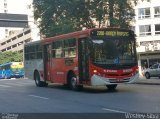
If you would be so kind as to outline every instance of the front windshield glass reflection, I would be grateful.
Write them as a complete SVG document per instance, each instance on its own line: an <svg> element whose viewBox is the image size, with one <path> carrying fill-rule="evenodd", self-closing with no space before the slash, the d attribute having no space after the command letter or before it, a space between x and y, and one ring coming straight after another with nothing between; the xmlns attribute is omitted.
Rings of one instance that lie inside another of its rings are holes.
<svg viewBox="0 0 160 119"><path fill-rule="evenodd" d="M92 39L92 46L91 57L93 62L97 64L123 64L136 63L136 55L135 42L134 40L122 39L106 39L108 40L102 39Z"/></svg>

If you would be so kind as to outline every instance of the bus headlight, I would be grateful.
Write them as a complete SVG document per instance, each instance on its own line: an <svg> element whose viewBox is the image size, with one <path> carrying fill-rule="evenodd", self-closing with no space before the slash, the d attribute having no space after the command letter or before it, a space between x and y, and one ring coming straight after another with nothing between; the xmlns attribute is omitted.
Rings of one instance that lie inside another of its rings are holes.
<svg viewBox="0 0 160 119"><path fill-rule="evenodd" d="M93 70L93 73L97 73L97 70Z"/></svg>

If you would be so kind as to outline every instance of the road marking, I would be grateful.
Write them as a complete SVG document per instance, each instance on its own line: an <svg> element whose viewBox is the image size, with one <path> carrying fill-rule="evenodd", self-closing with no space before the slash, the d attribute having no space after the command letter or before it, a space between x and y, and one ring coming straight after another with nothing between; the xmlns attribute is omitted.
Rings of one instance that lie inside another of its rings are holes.
<svg viewBox="0 0 160 119"><path fill-rule="evenodd" d="M4 85L0 85L2 87L10 87L12 86Z"/></svg>
<svg viewBox="0 0 160 119"><path fill-rule="evenodd" d="M26 85L14 83L5 83L5 84L13 86L24 86Z"/></svg>
<svg viewBox="0 0 160 119"><path fill-rule="evenodd" d="M13 80L11 81L16 80L20 80L18 79L0 79L0 81L1 81L11 80L9 81Z"/></svg>
<svg viewBox="0 0 160 119"><path fill-rule="evenodd" d="M106 108L102 108L102 110L111 111L112 112L123 113L127 113L127 112L116 110Z"/></svg>
<svg viewBox="0 0 160 119"><path fill-rule="evenodd" d="M30 84L35 84L32 82L15 82L18 84L26 85L27 83L27 85Z"/></svg>
<svg viewBox="0 0 160 119"><path fill-rule="evenodd" d="M48 98L35 95L28 95L35 98L48 99L50 98Z"/></svg>

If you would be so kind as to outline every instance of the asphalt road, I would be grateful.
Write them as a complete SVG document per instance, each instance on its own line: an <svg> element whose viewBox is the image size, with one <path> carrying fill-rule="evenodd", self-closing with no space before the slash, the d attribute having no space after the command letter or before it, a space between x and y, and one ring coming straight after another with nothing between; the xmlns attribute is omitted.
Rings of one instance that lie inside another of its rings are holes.
<svg viewBox="0 0 160 119"><path fill-rule="evenodd" d="M106 87L86 87L81 91L78 92L70 90L60 85L48 85L50 86L45 88L41 87L36 87L33 80L23 79L15 79L11 80L0 80L0 112L19 113L160 113L160 85L142 85L138 84L118 85L117 90L112 92L108 91Z"/></svg>

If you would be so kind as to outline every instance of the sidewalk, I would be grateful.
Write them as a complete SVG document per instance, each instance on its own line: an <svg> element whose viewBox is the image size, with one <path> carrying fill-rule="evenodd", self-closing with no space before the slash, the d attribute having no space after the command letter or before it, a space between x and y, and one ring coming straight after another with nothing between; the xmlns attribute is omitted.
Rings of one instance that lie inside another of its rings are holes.
<svg viewBox="0 0 160 119"><path fill-rule="evenodd" d="M138 81L137 80L136 84L140 84L151 85L160 85L160 79L158 77L154 77L149 79L147 79L144 77L140 77Z"/></svg>

